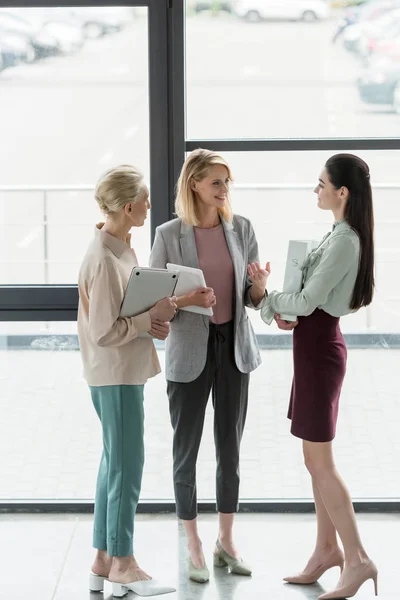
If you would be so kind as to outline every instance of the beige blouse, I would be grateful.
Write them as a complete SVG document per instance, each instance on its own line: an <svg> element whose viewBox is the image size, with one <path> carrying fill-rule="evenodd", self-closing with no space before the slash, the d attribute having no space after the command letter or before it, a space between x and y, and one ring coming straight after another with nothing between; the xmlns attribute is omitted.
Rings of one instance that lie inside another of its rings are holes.
<svg viewBox="0 0 400 600"><path fill-rule="evenodd" d="M159 373L161 369L152 338L138 338L140 333L148 331L151 327L149 311L131 318L121 318L119 315L122 302L132 269L137 265L136 255L130 245L130 238L125 242L103 231L102 224L96 226L95 236L88 249L80 269L78 283L79 296L78 315L78 333L85 378L89 386L126 385L142 385L151 377Z"/></svg>

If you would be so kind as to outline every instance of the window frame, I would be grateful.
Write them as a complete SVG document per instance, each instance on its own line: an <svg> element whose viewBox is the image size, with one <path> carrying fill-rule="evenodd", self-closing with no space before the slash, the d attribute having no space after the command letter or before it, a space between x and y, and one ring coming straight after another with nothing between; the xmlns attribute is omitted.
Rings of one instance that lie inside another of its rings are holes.
<svg viewBox="0 0 400 600"><path fill-rule="evenodd" d="M146 7L148 11L149 100L150 170L150 183L152 198L151 225L151 238L153 242L156 227L171 218L173 211L175 181L184 157L185 150L184 141L184 48L183 39L184 5L183 0L131 0L122 4L128 7ZM77 286L71 285L1 285L0 290L0 321L76 321L78 300ZM42 7L122 6L119 0L88 0L84 2L75 0L60 0L56 2L49 0L33 1L22 0L12 3L12 8ZM10 7L10 2L0 0L0 9Z"/></svg>
<svg viewBox="0 0 400 600"><path fill-rule="evenodd" d="M187 139L185 121L186 110L185 51L185 0L130 0L122 4L129 7L148 7L149 55L149 116L150 138L150 182L152 195L151 234L153 240L156 227L174 216L174 188L186 153L200 147L222 152L244 151L253 152L352 150L400 150L400 138L309 138L275 139ZM74 321L77 317L78 294L76 285L39 285L21 286L3 285L0 289L0 321ZM16 501L0 501L0 509L5 511L74 512L93 512L93 502ZM312 502L265 499L241 502L241 510L265 512L310 512L314 510ZM19 7L112 6L120 6L122 2L113 0L59 1L44 0L38 1L20 0L13 3L13 8ZM400 501L396 499L384 500L363 499L355 503L356 510L366 512L387 512L399 510ZM148 512L175 511L174 502L158 502L142 504L139 510ZM204 502L199 506L202 511L215 511L214 503ZM0 8L6 8L11 3L0 0Z"/></svg>

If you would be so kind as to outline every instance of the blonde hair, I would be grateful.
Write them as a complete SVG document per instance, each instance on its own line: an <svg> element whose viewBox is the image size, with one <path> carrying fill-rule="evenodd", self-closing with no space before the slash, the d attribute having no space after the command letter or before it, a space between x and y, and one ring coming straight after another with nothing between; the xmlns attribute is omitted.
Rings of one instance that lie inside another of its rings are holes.
<svg viewBox="0 0 400 600"><path fill-rule="evenodd" d="M144 190L145 185L143 175L134 167L130 165L121 165L110 169L102 175L97 184L95 190L95 198L103 214L108 216L116 213L125 207L126 204L130 202L135 203Z"/></svg>
<svg viewBox="0 0 400 600"><path fill-rule="evenodd" d="M199 148L191 153L187 158L182 168L180 176L177 183L177 189L175 205L175 213L187 224L195 226L199 226L199 220L196 211L196 195L191 186L191 180L200 181L206 177L208 169L212 166L217 165L223 166L227 169L229 178L232 182L232 174L229 166L223 157L214 152ZM228 190L227 201L225 205L219 212L223 219L230 223L233 219L233 215Z"/></svg>

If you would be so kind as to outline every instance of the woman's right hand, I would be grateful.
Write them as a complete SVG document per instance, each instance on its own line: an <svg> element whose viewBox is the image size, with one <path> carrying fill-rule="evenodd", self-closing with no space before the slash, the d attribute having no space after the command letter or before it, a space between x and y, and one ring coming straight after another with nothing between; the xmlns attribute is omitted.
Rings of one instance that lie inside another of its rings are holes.
<svg viewBox="0 0 400 600"><path fill-rule="evenodd" d="M214 294L214 289L206 287L204 288L199 288L187 294L183 297L185 306L196 306L204 308L209 308L216 305L216 298Z"/></svg>
<svg viewBox="0 0 400 600"><path fill-rule="evenodd" d="M173 297L165 298L157 302L149 311L151 321L159 321L166 322L171 320L174 316L176 312L177 306L176 302L176 298L174 295Z"/></svg>

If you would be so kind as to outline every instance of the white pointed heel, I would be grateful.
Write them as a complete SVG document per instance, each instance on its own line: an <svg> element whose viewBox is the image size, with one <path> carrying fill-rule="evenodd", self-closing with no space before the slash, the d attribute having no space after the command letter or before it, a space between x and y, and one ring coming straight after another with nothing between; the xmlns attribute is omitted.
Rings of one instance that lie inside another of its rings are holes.
<svg viewBox="0 0 400 600"><path fill-rule="evenodd" d="M139 596L147 597L165 594L175 592L175 588L161 584L155 580L151 579L151 580L140 581L124 584L116 583L112 583L113 596L120 598L128 594L129 591L132 591Z"/></svg>
<svg viewBox="0 0 400 600"><path fill-rule="evenodd" d="M89 590L92 592L103 592L104 590L104 581L108 580L105 577L97 575L92 572L91 572L89 576Z"/></svg>

